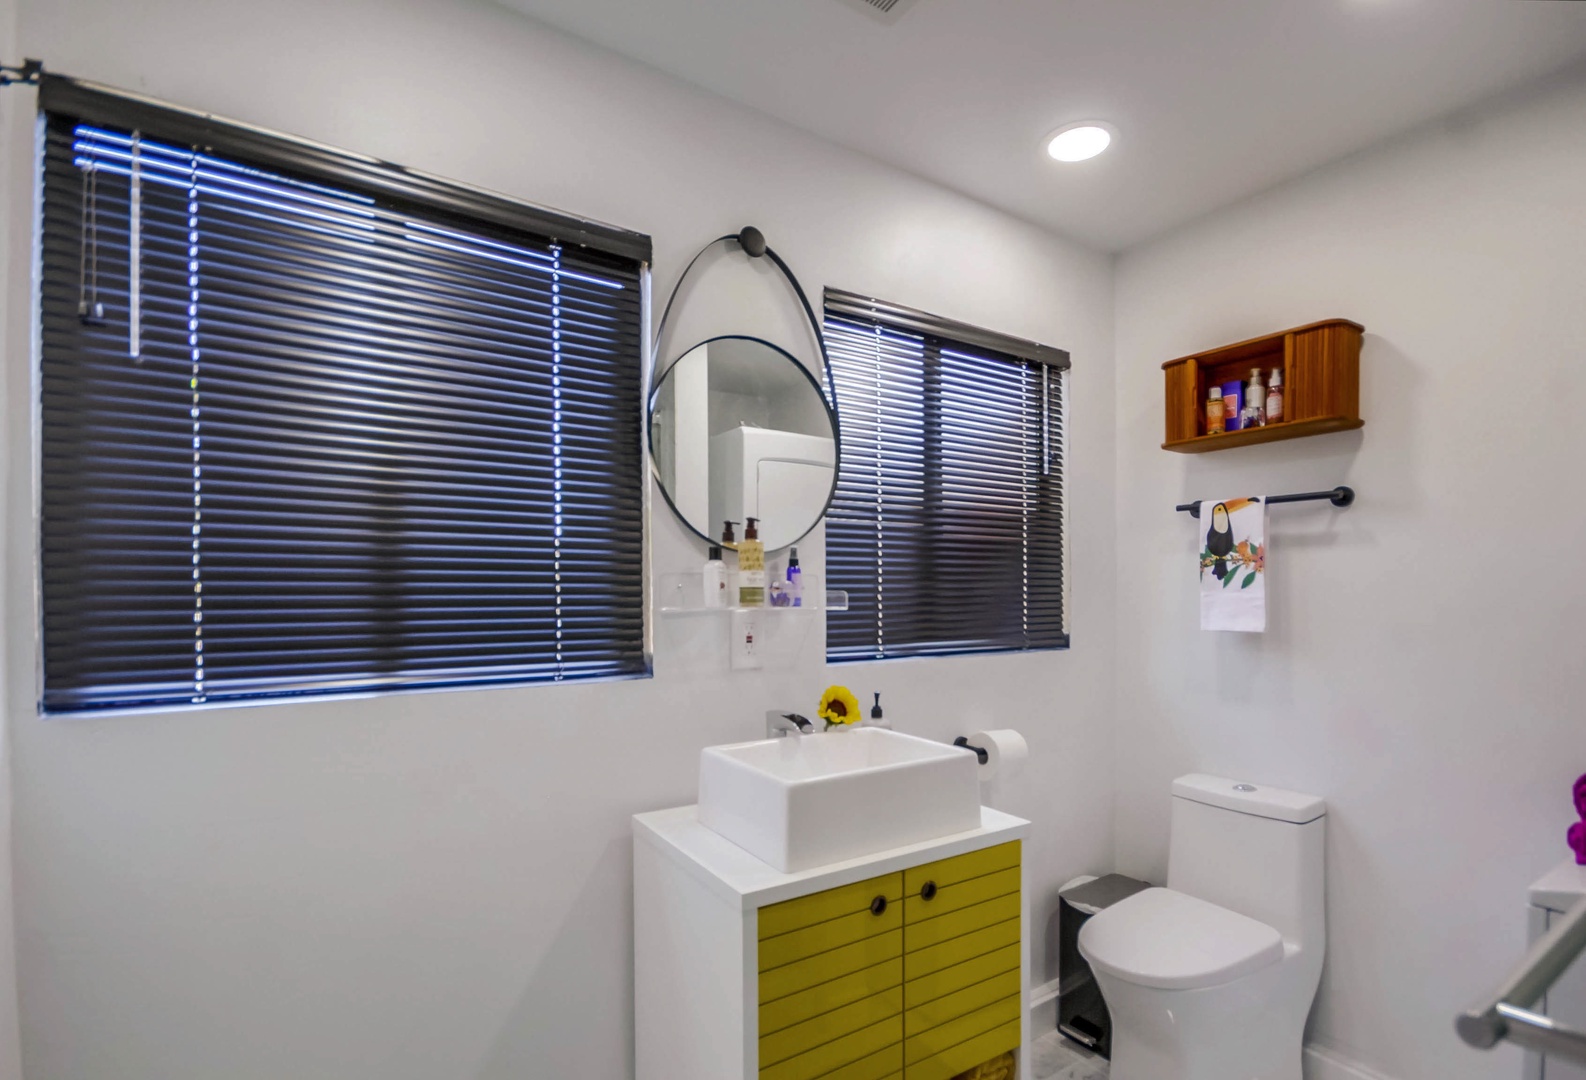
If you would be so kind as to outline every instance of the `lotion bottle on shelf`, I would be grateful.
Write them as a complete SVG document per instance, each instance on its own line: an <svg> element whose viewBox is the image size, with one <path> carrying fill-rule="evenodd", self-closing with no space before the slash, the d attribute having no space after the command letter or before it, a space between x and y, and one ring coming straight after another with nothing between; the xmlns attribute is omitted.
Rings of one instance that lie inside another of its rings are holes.
<svg viewBox="0 0 1586 1080"><path fill-rule="evenodd" d="M705 608L717 609L726 607L728 598L727 587L727 573L723 555L723 549L717 545L712 545L709 550L709 557L703 568L703 604Z"/></svg>
<svg viewBox="0 0 1586 1080"><path fill-rule="evenodd" d="M738 601L741 607L764 607L766 590L765 556L764 547L758 536L758 518L748 517L745 521L744 539L738 545L739 582Z"/></svg>
<svg viewBox="0 0 1586 1080"><path fill-rule="evenodd" d="M1265 389L1260 368L1253 368L1247 387L1245 408L1250 421L1242 426L1263 426L1267 423L1265 398Z"/></svg>

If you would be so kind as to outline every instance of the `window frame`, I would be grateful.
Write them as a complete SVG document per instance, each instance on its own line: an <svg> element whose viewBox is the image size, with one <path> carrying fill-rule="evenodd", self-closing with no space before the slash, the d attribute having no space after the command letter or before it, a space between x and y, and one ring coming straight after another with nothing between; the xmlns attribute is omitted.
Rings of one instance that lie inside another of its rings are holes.
<svg viewBox="0 0 1586 1080"><path fill-rule="evenodd" d="M834 336L831 319L874 326L894 334L918 338L920 358L925 367L921 374L921 391L929 395L930 371L936 371L939 384L942 353L976 354L1057 371L1059 387L1054 416L1046 421L1057 425L1055 446L1049 425L1040 436L1058 472L1056 523L1060 546L1056 557L1062 581L1056 601L1060 612L1061 631L1051 644L1012 646L995 645L935 648L913 642L894 655L888 655L885 644L871 655L833 655L829 626L826 659L831 664L1061 651L1072 647L1069 512L1067 486L1069 455L1068 425L1070 354L1066 350L1011 336L859 293L828 287L825 291L823 324L829 343ZM940 454L932 442L930 401L922 401L922 463ZM943 399L939 390L936 398L937 440ZM922 541L927 548L942 541L934 531ZM921 476L922 491L933 487L932 476ZM831 561L832 539L828 528L827 557ZM944 482L939 468L933 482L938 487ZM829 580L832 588L843 588L841 580ZM880 436L869 431L866 436L879 440ZM841 378L836 391L842 397ZM859 646L843 646L856 652ZM844 485L839 475L838 490Z"/></svg>
<svg viewBox="0 0 1586 1080"><path fill-rule="evenodd" d="M145 133L147 138L188 145L243 164L311 181L331 184L411 208L433 222L458 225L485 237L498 232L507 243L524 233L562 247L584 249L633 261L637 280L637 397L640 412L632 434L637 449L636 488L640 534L638 619L643 667L637 670L570 678L564 681L594 682L654 677L651 604L650 457L644 409L649 396L651 373L651 240L648 235L615 227L348 151L166 103L112 88L48 73L41 77L34 156L36 175L31 240L31 348L29 434L31 481L31 543L35 633L34 698L38 714L45 719L89 719L120 715L364 698L376 695L520 687L563 681L527 675L467 677L445 680L398 676L376 685L337 686L332 678L320 688L272 690L197 700L167 700L64 708L46 706L44 558L44 451L46 428L43 406L43 174L47 131L52 117Z"/></svg>

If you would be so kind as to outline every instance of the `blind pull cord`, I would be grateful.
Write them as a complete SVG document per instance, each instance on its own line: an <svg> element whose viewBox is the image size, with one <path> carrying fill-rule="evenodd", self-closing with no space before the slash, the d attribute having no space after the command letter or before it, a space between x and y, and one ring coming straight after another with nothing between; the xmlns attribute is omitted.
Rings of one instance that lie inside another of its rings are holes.
<svg viewBox="0 0 1586 1080"><path fill-rule="evenodd" d="M1049 374L1044 369L1040 371L1042 391L1042 409L1041 424L1042 446L1042 476L1049 476L1051 465L1051 380Z"/></svg>
<svg viewBox="0 0 1586 1080"><path fill-rule="evenodd" d="M129 278L128 353L131 358L141 363L141 201L141 134L136 130L132 132L129 204Z"/></svg>
<svg viewBox="0 0 1586 1080"><path fill-rule="evenodd" d="M95 136L89 135L89 156L83 167L81 209L79 287L79 317L84 324L92 326L103 324L105 315L104 305L98 299L98 229L97 196L98 179L97 142Z"/></svg>

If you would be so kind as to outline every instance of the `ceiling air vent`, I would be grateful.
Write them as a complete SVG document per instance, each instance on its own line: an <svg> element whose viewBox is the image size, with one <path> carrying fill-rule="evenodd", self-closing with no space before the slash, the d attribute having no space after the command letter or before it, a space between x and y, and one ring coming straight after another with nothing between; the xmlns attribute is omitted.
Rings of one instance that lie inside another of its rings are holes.
<svg viewBox="0 0 1586 1080"><path fill-rule="evenodd" d="M850 6L854 6L885 17L885 21L893 21L912 5L913 0L845 0Z"/></svg>

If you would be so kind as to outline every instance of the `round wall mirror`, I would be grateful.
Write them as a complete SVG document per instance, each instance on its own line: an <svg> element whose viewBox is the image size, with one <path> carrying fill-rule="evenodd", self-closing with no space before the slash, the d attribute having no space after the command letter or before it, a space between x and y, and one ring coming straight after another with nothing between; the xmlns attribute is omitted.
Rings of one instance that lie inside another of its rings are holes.
<svg viewBox="0 0 1586 1080"><path fill-rule="evenodd" d="M650 404L649 434L652 457L663 493L677 516L703 539L718 541L725 521L759 520L759 535L768 551L795 544L823 518L836 488L837 420L814 377L790 353L765 341L747 336L722 336L705 341L685 353L657 381ZM744 537L741 523L734 535Z"/></svg>

